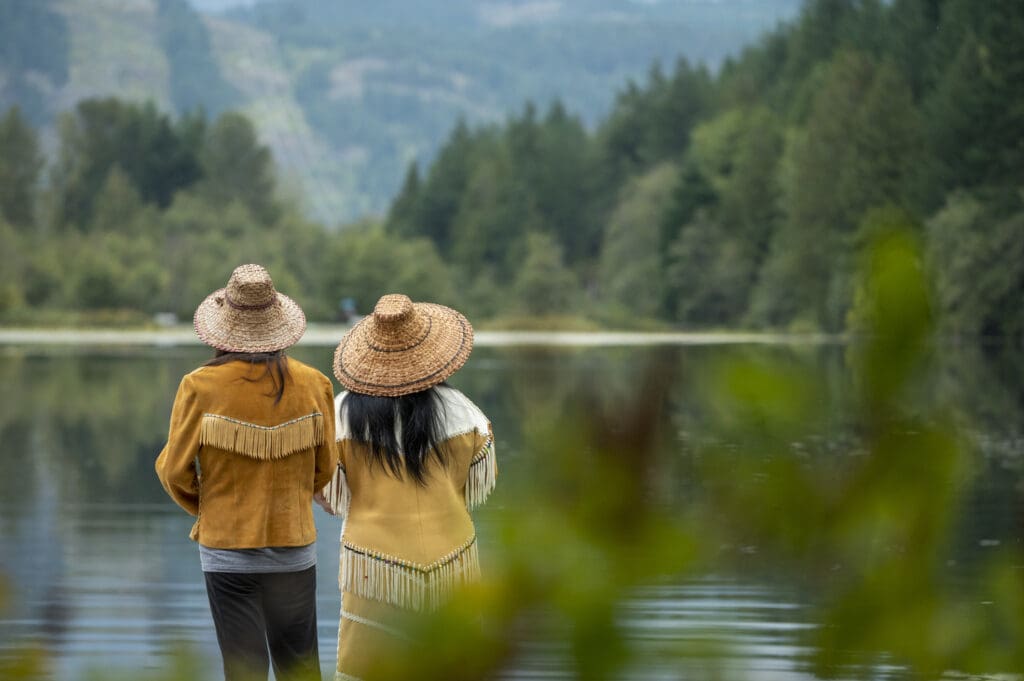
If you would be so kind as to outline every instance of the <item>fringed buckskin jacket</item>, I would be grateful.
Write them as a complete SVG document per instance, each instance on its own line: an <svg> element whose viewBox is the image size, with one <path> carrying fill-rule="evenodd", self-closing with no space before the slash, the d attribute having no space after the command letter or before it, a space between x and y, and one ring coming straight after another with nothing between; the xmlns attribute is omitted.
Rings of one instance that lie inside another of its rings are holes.
<svg viewBox="0 0 1024 681"><path fill-rule="evenodd" d="M333 390L330 380L318 371L292 358L287 359L288 377L281 401L275 405L276 388L264 365L240 361L199 368L182 378L172 409L168 441L156 460L156 472L165 490L178 505L197 518L189 537L205 546L224 549L303 546L316 540L312 511L313 493L328 483L337 467L337 450L334 437Z"/></svg>
<svg viewBox="0 0 1024 681"><path fill-rule="evenodd" d="M405 637L400 624L409 612L427 612L441 606L456 586L479 579L479 565L475 529L468 510L484 502L495 486L497 470L491 426L484 414L461 392L445 385L434 387L444 406L443 445L449 458L446 468L429 458L423 486L406 476L399 480L379 467L370 465L365 446L351 439L343 411L344 392L338 396L336 406L339 461L337 472L323 493L336 515L345 517L340 552L339 584L342 592L342 603L336 679L353 680L373 679L377 663L399 653Z"/></svg>

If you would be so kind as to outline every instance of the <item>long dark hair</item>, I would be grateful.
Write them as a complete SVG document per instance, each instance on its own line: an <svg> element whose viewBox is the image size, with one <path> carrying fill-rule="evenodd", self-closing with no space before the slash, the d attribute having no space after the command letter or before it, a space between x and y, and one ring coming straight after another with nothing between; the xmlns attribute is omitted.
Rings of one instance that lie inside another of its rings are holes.
<svg viewBox="0 0 1024 681"><path fill-rule="evenodd" d="M287 362L287 357L282 350L272 352L258 353L229 352L218 349L215 355L202 366L216 366L235 361L245 361L253 365L262 364L265 368L265 373L257 378L244 378L248 381L257 382L269 376L273 384L273 389L267 396L275 396L275 406L281 401L285 388L285 384L289 377Z"/></svg>
<svg viewBox="0 0 1024 681"><path fill-rule="evenodd" d="M401 480L405 474L417 483L424 486L426 467L431 457L444 467L448 461L443 445L444 404L434 388L398 397L380 397L351 392L346 395L339 407L347 423L352 439L367 446L371 465L379 465L391 475Z"/></svg>

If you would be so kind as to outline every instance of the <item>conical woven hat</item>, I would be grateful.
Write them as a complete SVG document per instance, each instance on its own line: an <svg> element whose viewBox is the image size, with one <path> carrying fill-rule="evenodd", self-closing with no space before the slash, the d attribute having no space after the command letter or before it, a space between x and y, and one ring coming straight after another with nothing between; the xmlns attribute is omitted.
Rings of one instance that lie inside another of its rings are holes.
<svg viewBox="0 0 1024 681"><path fill-rule="evenodd" d="M442 382L463 366L473 349L473 329L467 319L457 311L441 305L426 303L413 303L406 295L392 294L381 297L372 314L359 322L344 336L335 353L334 373L340 383L353 392L370 395L395 397L424 390Z"/></svg>
<svg viewBox="0 0 1024 681"><path fill-rule="evenodd" d="M306 320L303 311L291 298L277 292L267 270L255 263L238 266L232 274L227 286L214 292L199 305L194 316L194 329L204 343L218 349L230 352L271 352L286 348L296 343L306 330Z"/></svg>

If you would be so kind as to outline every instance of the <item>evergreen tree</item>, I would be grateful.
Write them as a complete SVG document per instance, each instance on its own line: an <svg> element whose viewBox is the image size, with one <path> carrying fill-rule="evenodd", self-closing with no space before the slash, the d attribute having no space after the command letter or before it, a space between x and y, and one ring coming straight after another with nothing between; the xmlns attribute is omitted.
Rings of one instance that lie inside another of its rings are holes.
<svg viewBox="0 0 1024 681"><path fill-rule="evenodd" d="M994 206L987 206L971 195L957 192L950 197L943 209L930 220L927 229L928 240L927 257L935 282L941 327L948 333L969 337L979 336L1024 338L1024 315L1019 308L1024 285L1024 207L1019 204L1009 217L1001 217Z"/></svg>
<svg viewBox="0 0 1024 681"><path fill-rule="evenodd" d="M245 205L256 220L266 225L274 223L282 212L276 200L276 184L273 160L269 149L260 143L252 123L240 114L230 112L221 115L207 131L198 156L203 178L196 188L214 204L238 201Z"/></svg>
<svg viewBox="0 0 1024 681"><path fill-rule="evenodd" d="M90 231L105 232L137 233L142 228L136 223L144 203L124 172L116 164L110 171L96 199Z"/></svg>
<svg viewBox="0 0 1024 681"><path fill-rule="evenodd" d="M563 314L572 312L580 300L580 289L576 276L564 265L561 248L549 234L534 232L526 236L526 254L515 281L513 290L517 301L525 313L532 315L542 315Z"/></svg>
<svg viewBox="0 0 1024 681"><path fill-rule="evenodd" d="M850 45L849 40L852 34L858 0L808 0L803 7L800 17L787 38L786 61L780 83L785 99L791 99L804 81L818 65L829 62L837 50Z"/></svg>
<svg viewBox="0 0 1024 681"><path fill-rule="evenodd" d="M1024 81L1024 10L1019 2L1009 0L975 3L963 0L949 0L943 9L941 32L936 48L938 56L951 56L940 76L934 91L926 100L927 133L932 150L932 174L924 180L928 189L929 207L936 207L950 190L975 188L986 185L1005 196L1014 194L1020 186L1020 170L1024 165L1024 96L1020 83Z"/></svg>
<svg viewBox="0 0 1024 681"><path fill-rule="evenodd" d="M441 254L446 256L451 253L452 245L451 230L469 181L474 153L477 147L487 143L485 134L473 134L464 120L460 120L454 128L448 140L439 152L426 177L421 198L414 213L416 219L410 223L416 225L416 235L424 236L433 241ZM394 231L397 225L387 224L388 231Z"/></svg>
<svg viewBox="0 0 1024 681"><path fill-rule="evenodd" d="M890 204L915 207L919 202L916 189L912 183L924 162L923 122L912 99L911 89L891 62L882 62L874 72L871 84L862 101L855 126L851 131L850 145L856 152L853 162L851 185L858 188L857 207L866 207Z"/></svg>
<svg viewBox="0 0 1024 681"><path fill-rule="evenodd" d="M942 6L946 0L893 0L883 29L885 52L897 67L901 76L910 86L914 101L918 101L933 88L938 74L935 43L939 32Z"/></svg>
<svg viewBox="0 0 1024 681"><path fill-rule="evenodd" d="M193 184L200 177L201 171L195 148L172 124L168 117L159 113L151 103L141 106L109 98L84 100L78 104L74 113L62 118L60 130L60 152L52 183L56 193L57 205L56 221L59 226L76 225L84 227L91 222L94 200L112 168L119 165L144 201L166 209L177 191Z"/></svg>
<svg viewBox="0 0 1024 681"><path fill-rule="evenodd" d="M676 238L683 227L691 222L699 212L708 210L717 203L718 197L710 182L705 176L692 156L688 156L681 169L676 186L673 190L670 201L661 219L661 231L659 241L659 249L665 256L667 261L669 247Z"/></svg>
<svg viewBox="0 0 1024 681"><path fill-rule="evenodd" d="M591 168L587 135L581 121L567 112L559 102L555 102L536 127L533 155L524 155L522 148L513 152L517 174L523 177L530 195L531 207L537 218L564 248L567 262L572 263L595 258L599 242L599 224L590 210L592 202Z"/></svg>
<svg viewBox="0 0 1024 681"><path fill-rule="evenodd" d="M719 192L720 204L717 213L728 234L740 244L756 268L766 255L769 244L781 218L779 205L781 193L778 177L779 163L783 152L784 142L780 123L772 112L763 107L751 110L746 115L732 155L731 172Z"/></svg>
<svg viewBox="0 0 1024 681"><path fill-rule="evenodd" d="M387 216L386 224L388 230L399 236L411 236L416 234L419 228L416 222L421 196L421 183L418 164L414 160L408 166L403 184L398 194L392 203Z"/></svg>
<svg viewBox="0 0 1024 681"><path fill-rule="evenodd" d="M673 190L678 183L678 168L671 164L662 164L630 183L625 189L607 226L602 247L599 277L600 298L611 306L612 312L624 319L652 319L661 314L665 288L660 246L661 216L671 203Z"/></svg>
<svg viewBox="0 0 1024 681"><path fill-rule="evenodd" d="M407 294L414 300L427 300L452 305L454 293L450 272L441 260L433 243L423 238L396 240L375 223L364 223L348 227L331 239L327 246L327 263L344 263L344 266L325 267L324 290L329 292L335 305L343 298L352 298L360 315L370 313L380 296L397 291Z"/></svg>
<svg viewBox="0 0 1024 681"><path fill-rule="evenodd" d="M25 230L35 223L35 205L39 176L44 164L36 133L25 120L17 107L12 107L0 120L0 218L6 219L10 224Z"/></svg>
<svg viewBox="0 0 1024 681"><path fill-rule="evenodd" d="M669 305L669 319L691 325L719 327L738 324L746 309L755 267L750 247L740 239L726 236L722 227L714 222L706 212L700 212L693 221L685 226L669 249L666 282Z"/></svg>
<svg viewBox="0 0 1024 681"><path fill-rule="evenodd" d="M471 277L475 277L485 270L489 270L497 282L510 282L524 255L524 235L529 231L544 231L543 223L534 209L524 180L515 175L511 159L503 147L499 147L492 154L480 157L473 168L451 230L452 239L451 262Z"/></svg>
<svg viewBox="0 0 1024 681"><path fill-rule="evenodd" d="M22 287L22 269L23 257L19 235L4 219L0 213L0 251L5 257L5 266L0 269L0 320L13 311L21 308L24 304L24 293Z"/></svg>

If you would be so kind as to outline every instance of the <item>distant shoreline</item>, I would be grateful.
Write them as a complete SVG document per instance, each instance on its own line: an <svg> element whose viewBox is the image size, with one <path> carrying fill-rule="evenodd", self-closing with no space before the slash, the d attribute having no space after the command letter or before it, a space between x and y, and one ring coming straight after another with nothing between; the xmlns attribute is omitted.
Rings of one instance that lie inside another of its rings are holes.
<svg viewBox="0 0 1024 681"><path fill-rule="evenodd" d="M585 331L476 331L474 345L483 347L538 346L593 347L606 346L762 344L772 345L793 344L817 345L844 342L844 336L825 334L802 334L730 331L698 332ZM197 346L201 344L191 327L182 326L159 329L64 329L0 328L0 345L54 345L99 347L106 346ZM311 324L297 345L314 347L336 345L349 327L341 325L323 325Z"/></svg>

